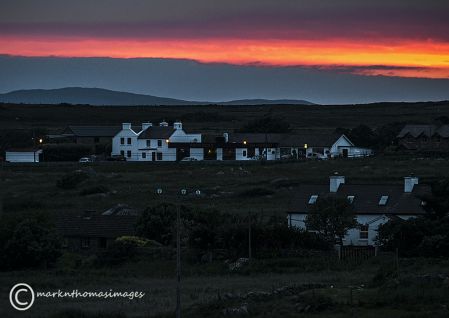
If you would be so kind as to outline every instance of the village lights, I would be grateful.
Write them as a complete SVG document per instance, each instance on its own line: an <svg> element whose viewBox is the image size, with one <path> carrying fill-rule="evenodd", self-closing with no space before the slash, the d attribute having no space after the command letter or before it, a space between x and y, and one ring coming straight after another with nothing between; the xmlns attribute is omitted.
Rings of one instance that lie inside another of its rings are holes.
<svg viewBox="0 0 449 318"><path fill-rule="evenodd" d="M169 139L166 139L166 143L168 144L169 143Z"/></svg>
<svg viewBox="0 0 449 318"><path fill-rule="evenodd" d="M308 144L304 144L304 149L307 149L308 148Z"/></svg>
<svg viewBox="0 0 449 318"><path fill-rule="evenodd" d="M41 137L39 140L40 145L41 144L43 143L43 139Z"/></svg>
<svg viewBox="0 0 449 318"><path fill-rule="evenodd" d="M246 139L245 141L244 139L243 144L246 145L247 143Z"/></svg>

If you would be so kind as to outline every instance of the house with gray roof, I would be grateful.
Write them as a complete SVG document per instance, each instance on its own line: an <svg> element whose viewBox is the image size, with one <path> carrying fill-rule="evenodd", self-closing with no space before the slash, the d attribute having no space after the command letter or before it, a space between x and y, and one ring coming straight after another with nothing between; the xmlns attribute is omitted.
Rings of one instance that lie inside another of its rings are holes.
<svg viewBox="0 0 449 318"><path fill-rule="evenodd" d="M406 150L421 151L449 152L449 125L406 125L397 136L398 140L398 145Z"/></svg>
<svg viewBox="0 0 449 318"><path fill-rule="evenodd" d="M419 180L416 176L405 177L403 184L347 184L344 176L334 175L329 178L329 184L325 185L301 185L296 189L295 194L291 201L288 213L288 224L302 229L307 229L306 222L307 217L311 211L311 207L315 204L320 197L333 196L344 198L348 200L353 207L355 215L359 224L358 228L350 229L344 239L344 245L374 245L379 226L394 218L407 219L420 216L425 214L422 204L421 196L430 193L430 186L419 184Z"/></svg>

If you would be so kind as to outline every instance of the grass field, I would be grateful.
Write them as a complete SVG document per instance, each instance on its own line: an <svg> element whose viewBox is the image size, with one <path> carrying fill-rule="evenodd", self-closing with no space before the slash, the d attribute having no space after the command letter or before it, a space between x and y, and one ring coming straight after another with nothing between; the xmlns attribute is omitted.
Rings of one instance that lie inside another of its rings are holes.
<svg viewBox="0 0 449 318"><path fill-rule="evenodd" d="M401 259L399 276L388 276L393 265L393 257L385 255L358 265L332 266L327 270L315 270L307 265L311 260L304 259L272 260L279 271L269 273L261 271L238 273L226 273L221 264L193 265L185 264L182 286L182 302L184 317L224 317L223 311L246 307L249 315L255 317L349 317L356 315L360 317L415 317L448 317L449 278L448 260L434 260ZM111 269L105 268L68 270L28 271L0 273L0 316L6 317L174 317L175 297L174 262L150 262L142 260ZM37 291L73 290L86 291L142 291L147 294L140 300L56 299L37 299L34 306L25 313L14 312L7 302L9 288L17 282L27 282ZM262 263L258 269L265 268Z"/></svg>
<svg viewBox="0 0 449 318"><path fill-rule="evenodd" d="M189 163L101 163L89 165L81 165L74 163L6 164L1 167L1 178L3 186L5 210L41 210L52 213L80 212L87 209L101 212L118 203L123 203L139 209L164 201L177 202L182 199L184 204L206 208L215 208L226 212L247 213L251 209L253 213L284 215L299 184L303 183L320 184L327 184L329 176L336 172L347 177L347 183L392 183L399 184L403 182L403 177L413 173L420 178L420 183L429 183L440 176L449 175L449 161L440 159L379 156L371 158L343 160L262 163L211 163L207 164L199 162ZM80 169L89 172L90 178L73 189L66 190L56 187L57 181L65 174ZM100 185L106 186L109 192L105 194L80 195L82 191ZM185 187L191 192L200 189L203 196L188 195L180 199L179 190ZM156 188L163 188L163 195L156 195Z"/></svg>
<svg viewBox="0 0 449 318"><path fill-rule="evenodd" d="M120 107L113 106L105 107L96 106L44 105L18 105L0 104L0 129L17 129L46 128L52 130L63 128L70 124L85 125L108 125L129 122L136 124L146 121L157 123L163 119L170 121L182 120L186 129L205 132L209 131L231 131L241 127L249 121L268 115L285 120L294 130L307 129L326 129L333 130L338 127L352 128L360 124L364 124L374 128L393 122L430 123L436 118L443 116L449 116L449 102L432 103L386 103L363 105L314 106L294 105L262 106L194 106Z"/></svg>
<svg viewBox="0 0 449 318"><path fill-rule="evenodd" d="M0 168L0 196L3 200L3 213L42 212L52 216L63 213L80 213L85 210L94 210L99 213L121 202L139 210L163 201L181 202L186 205L217 209L223 212L286 216L286 212L300 184L327 184L329 176L336 172L345 176L347 183L403 184L402 178L413 173L420 178L420 183L429 183L438 178L449 175L449 161L445 159L379 155L371 158L321 161L235 162L137 163L102 162L85 165L74 163L2 164ZM216 317L233 316L235 310L252 317L389 317L416 318L449 316L449 262L443 259L400 259L399 273L392 275L391 268L396 268L393 257L385 256L357 265L341 264L335 261L321 265L307 258L256 260L250 269L240 273L231 273L222 261L206 264L190 264L183 260L183 283L182 296L184 317ZM86 256L81 265L73 266L70 255L65 255L54 269L5 272L0 272L0 317L172 317L175 304L175 264L171 261L153 261L141 259L111 268L98 267ZM362 123L375 127L391 122L402 121L428 123L441 116L449 116L449 103L422 103L333 106L278 106L124 107L0 105L0 129L27 129L39 127L55 130L70 124L118 124L124 121L134 122L182 119L188 129L211 131L232 130L255 118L268 114L284 119L295 129L328 129L332 131L337 127L353 127ZM9 289L17 282L28 283L38 290L134 290L147 292L143 300L38 300L30 311L23 313L14 312L8 302ZM89 177L73 189L57 188L58 179L77 170L84 170ZM189 195L180 198L178 191L187 187L189 194L200 188L202 196ZM102 186L106 193L85 194ZM156 188L163 188L163 195L156 195ZM280 287L282 292L273 294Z"/></svg>

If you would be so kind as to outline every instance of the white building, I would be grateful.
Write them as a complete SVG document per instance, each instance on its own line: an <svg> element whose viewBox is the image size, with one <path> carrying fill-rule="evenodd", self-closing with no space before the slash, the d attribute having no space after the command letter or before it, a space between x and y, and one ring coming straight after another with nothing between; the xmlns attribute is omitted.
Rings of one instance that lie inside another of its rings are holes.
<svg viewBox="0 0 449 318"><path fill-rule="evenodd" d="M35 163L39 162L43 152L41 149L13 149L5 151L5 161L10 162Z"/></svg>
<svg viewBox="0 0 449 318"><path fill-rule="evenodd" d="M200 151L192 147L179 147L180 145L201 143L201 134L187 133L183 128L181 122L176 122L170 127L167 122L163 121L158 126L154 126L150 123L143 123L138 132L134 130L130 123L122 123L122 129L113 137L112 146L112 155L116 156L120 155L125 157L129 161L175 161L181 157L194 157L198 160L202 160L202 147ZM181 153L189 151L191 154Z"/></svg>
<svg viewBox="0 0 449 318"><path fill-rule="evenodd" d="M329 185L304 185L300 186L293 201L288 214L288 225L306 229L306 219L312 205L322 196L334 195L348 199L353 205L359 227L349 230L343 241L345 245L374 245L379 225L383 224L394 218L406 219L424 214L425 212L422 208L422 201L417 195L430 192L430 188L425 185L418 185L418 177L404 177L404 185L345 184L345 176L334 175L330 177Z"/></svg>

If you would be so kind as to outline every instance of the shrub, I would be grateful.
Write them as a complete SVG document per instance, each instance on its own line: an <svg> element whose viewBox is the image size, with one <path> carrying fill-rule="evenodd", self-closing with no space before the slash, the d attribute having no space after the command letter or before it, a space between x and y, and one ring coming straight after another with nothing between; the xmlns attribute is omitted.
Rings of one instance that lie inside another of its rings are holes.
<svg viewBox="0 0 449 318"><path fill-rule="evenodd" d="M28 218L15 225L13 230L2 239L0 248L4 259L0 264L3 269L14 269L33 268L51 265L55 262L60 255L60 241L53 228L43 221L36 218ZM12 226L12 223L7 226Z"/></svg>
<svg viewBox="0 0 449 318"><path fill-rule="evenodd" d="M57 186L62 189L73 189L86 180L89 179L89 174L86 172L81 170L77 170L66 174L60 178L57 182Z"/></svg>
<svg viewBox="0 0 449 318"><path fill-rule="evenodd" d="M101 185L96 185L98 186L94 186L88 187L80 191L80 195L84 196L87 195L97 194L102 193L106 193L110 192L110 190L107 186Z"/></svg>

